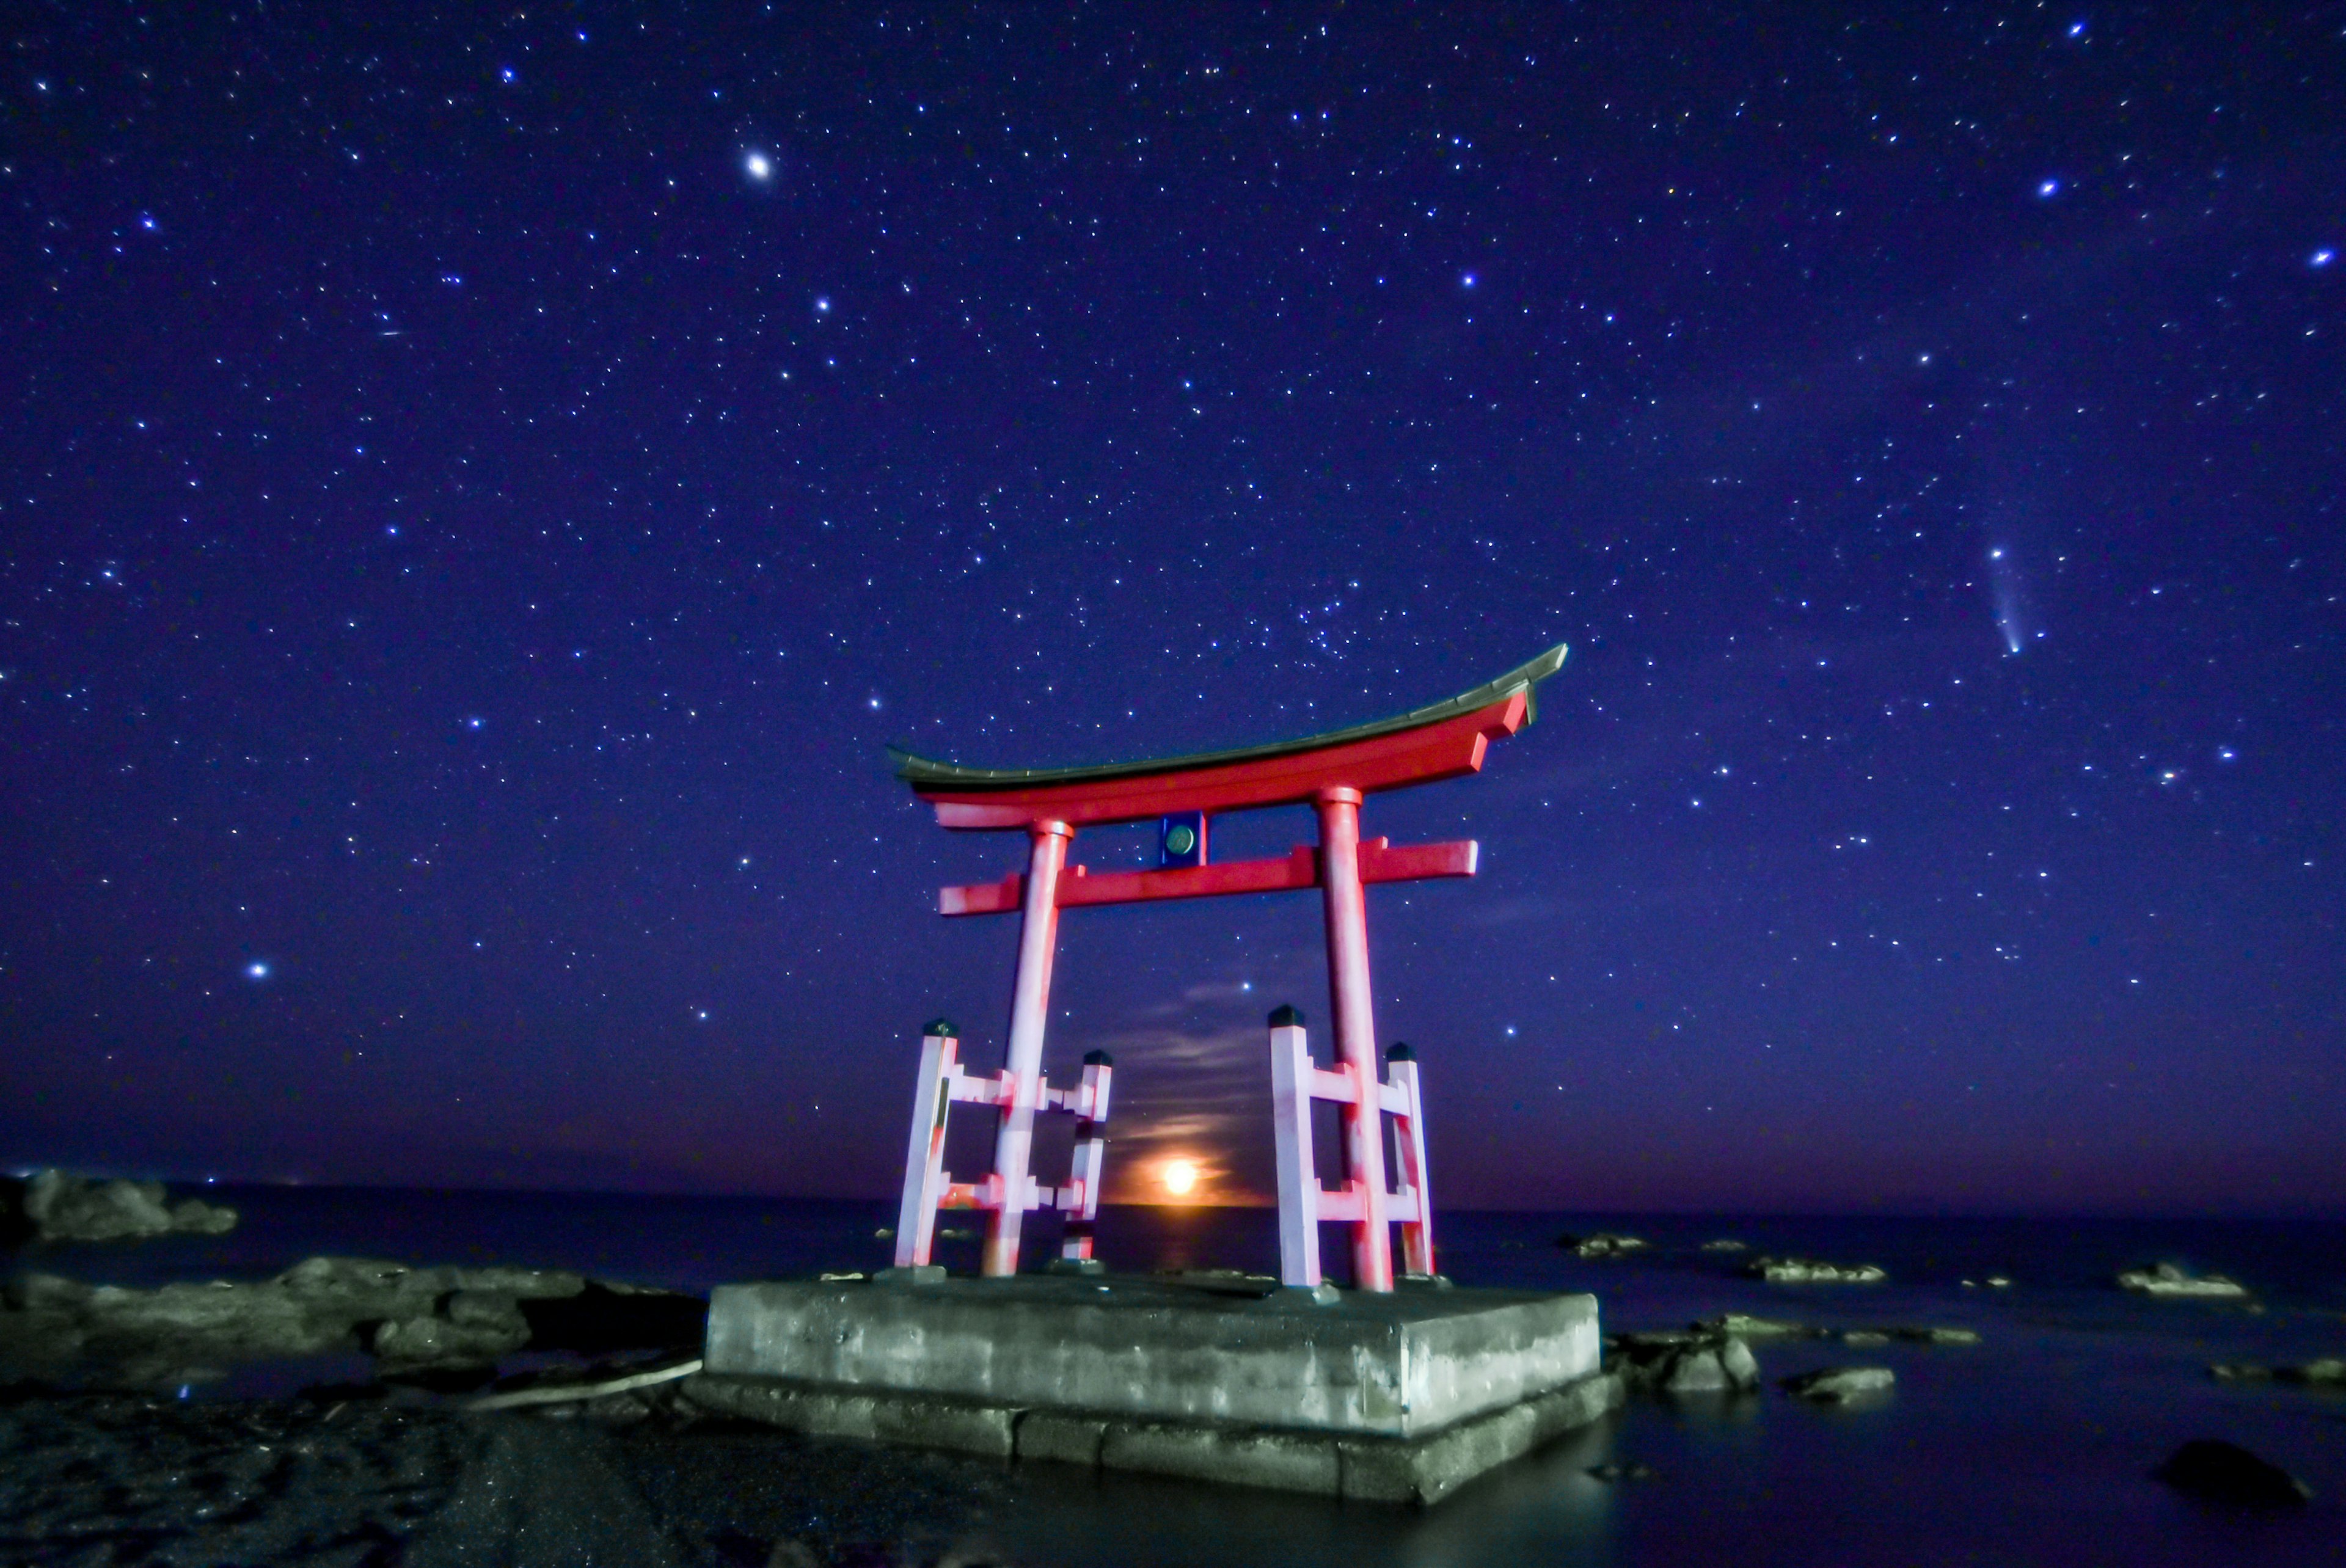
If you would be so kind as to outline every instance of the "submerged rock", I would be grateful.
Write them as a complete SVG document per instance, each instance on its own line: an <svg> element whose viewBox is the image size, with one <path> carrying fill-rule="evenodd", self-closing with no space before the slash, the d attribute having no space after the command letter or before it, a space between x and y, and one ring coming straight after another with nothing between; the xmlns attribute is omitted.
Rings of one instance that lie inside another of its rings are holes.
<svg viewBox="0 0 2346 1568"><path fill-rule="evenodd" d="M1890 1329L1887 1332L1892 1336L1902 1340L1935 1345L1974 1345L1980 1342L1981 1336L1978 1331L1967 1328L1924 1326L1902 1326Z"/></svg>
<svg viewBox="0 0 2346 1568"><path fill-rule="evenodd" d="M1583 1237L1567 1233L1557 1236L1556 1246L1571 1250L1582 1257L1595 1258L1620 1257L1648 1248L1649 1244L1642 1238L1630 1235L1600 1232Z"/></svg>
<svg viewBox="0 0 2346 1568"><path fill-rule="evenodd" d="M1820 1336L1824 1331L1807 1325L1730 1312L1693 1324L1696 1332L1729 1335L1743 1339L1804 1338Z"/></svg>
<svg viewBox="0 0 2346 1568"><path fill-rule="evenodd" d="M1782 1385L1792 1396L1815 1402L1844 1404L1872 1396L1885 1394L1894 1386L1895 1375L1890 1368L1860 1366L1825 1369L1790 1379Z"/></svg>
<svg viewBox="0 0 2346 1568"><path fill-rule="evenodd" d="M2254 1362L2218 1363L2209 1366L2210 1374L2221 1381L2278 1381L2302 1386L2329 1388L2346 1387L2346 1358L2321 1358L2296 1366L2272 1366Z"/></svg>
<svg viewBox="0 0 2346 1568"><path fill-rule="evenodd" d="M163 1183L118 1180L97 1182L56 1169L46 1169L26 1180L13 1206L21 1212L23 1231L43 1241L92 1242L146 1238L176 1233L218 1235L233 1228L239 1217L234 1209L197 1199L168 1203Z"/></svg>
<svg viewBox="0 0 2346 1568"><path fill-rule="evenodd" d="M1658 1473L1651 1467L1640 1461L1609 1461L1588 1467L1585 1472L1596 1480L1609 1483L1624 1481L1641 1481L1656 1479Z"/></svg>
<svg viewBox="0 0 2346 1568"><path fill-rule="evenodd" d="M1803 1258L1783 1258L1763 1256L1754 1259L1744 1270L1748 1275L1776 1284L1842 1283L1876 1283L1886 1279L1886 1269L1872 1264L1841 1265Z"/></svg>
<svg viewBox="0 0 2346 1568"><path fill-rule="evenodd" d="M2238 1282L2218 1274L2193 1276L2173 1262L2160 1262L2148 1268L2121 1272L2116 1279L2121 1288L2155 1297L2210 1299L2239 1299L2248 1296L2248 1289Z"/></svg>
<svg viewBox="0 0 2346 1568"><path fill-rule="evenodd" d="M2173 1488L2206 1501L2243 1508L2301 1507L2312 1495L2310 1489L2300 1479L2227 1441L2203 1439L2185 1442L2151 1474Z"/></svg>

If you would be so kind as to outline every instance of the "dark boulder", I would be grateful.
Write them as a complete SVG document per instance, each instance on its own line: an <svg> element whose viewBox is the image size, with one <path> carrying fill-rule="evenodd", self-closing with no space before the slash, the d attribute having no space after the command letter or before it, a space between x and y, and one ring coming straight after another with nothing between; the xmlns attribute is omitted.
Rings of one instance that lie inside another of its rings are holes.
<svg viewBox="0 0 2346 1568"><path fill-rule="evenodd" d="M2201 1439L2185 1442L2152 1473L2157 1479L2178 1491L2208 1502L2233 1507L2262 1509L2302 1506L2312 1495L2310 1489L2296 1477L2241 1448L2221 1440Z"/></svg>
<svg viewBox="0 0 2346 1568"><path fill-rule="evenodd" d="M1697 1331L1624 1335L1614 1340L1617 1368L1630 1388L1673 1397L1751 1392L1760 1381L1759 1365L1748 1346L1738 1337Z"/></svg>
<svg viewBox="0 0 2346 1568"><path fill-rule="evenodd" d="M520 1311L528 1323L531 1348L597 1356L630 1349L699 1348L705 1339L708 1302L695 1297L589 1280L579 1293L566 1297L549 1297L520 1302Z"/></svg>

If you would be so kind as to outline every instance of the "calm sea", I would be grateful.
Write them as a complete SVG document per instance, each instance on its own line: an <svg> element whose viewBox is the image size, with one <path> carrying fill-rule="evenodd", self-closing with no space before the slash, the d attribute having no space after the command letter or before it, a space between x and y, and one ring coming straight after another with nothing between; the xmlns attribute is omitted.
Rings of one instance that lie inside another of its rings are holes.
<svg viewBox="0 0 2346 1568"><path fill-rule="evenodd" d="M1698 1563L1836 1564L2346 1563L2346 1399L2280 1385L2220 1383L2207 1369L2215 1361L2295 1362L2346 1353L2346 1224L2299 1222L1591 1216L1455 1213L1440 1217L1441 1267L1460 1284L1594 1291L1608 1330L1665 1329L1730 1309L1840 1328L1922 1324L1976 1329L1977 1347L1848 1346L1828 1340L1756 1346L1770 1381L1827 1364L1888 1364L1899 1379L1893 1397L1871 1410L1817 1410L1771 1390L1757 1399L1633 1403L1614 1420L1484 1479L1433 1511L1410 1512L1030 1466L1013 1482L1021 1504L992 1522L992 1544L1018 1563L1627 1564ZM313 1253L556 1267L699 1293L722 1281L884 1264L891 1204L241 1186L206 1194L239 1206L245 1219L233 1234L114 1247L26 1248L14 1265L129 1285L178 1278L262 1278ZM1276 1235L1268 1211L1119 1209L1103 1215L1101 1250L1113 1268L1274 1267ZM2234 1516L2176 1496L2147 1473L2180 1442L2224 1437L2286 1467L2316 1489L2311 1506L2280 1517ZM1739 1278L1737 1257L1700 1249L1724 1237L1766 1251L1884 1266L1884 1286L1784 1288ZM2115 1271L2163 1258L2251 1285L2265 1310L2137 1298L2111 1288ZM1583 1261L1552 1244L1559 1232L1641 1235L1652 1249L1630 1261ZM1651 1466L1654 1479L1606 1484L1587 1472L1606 1461ZM973 1267L971 1243L946 1243L946 1262Z"/></svg>

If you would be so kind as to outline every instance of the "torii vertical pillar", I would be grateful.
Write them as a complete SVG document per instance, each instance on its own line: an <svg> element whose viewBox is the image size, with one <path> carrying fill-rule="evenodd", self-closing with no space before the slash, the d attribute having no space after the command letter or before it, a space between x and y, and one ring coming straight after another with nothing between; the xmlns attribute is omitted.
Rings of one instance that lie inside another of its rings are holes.
<svg viewBox="0 0 2346 1568"><path fill-rule="evenodd" d="M1348 1183L1360 1206L1352 1229L1354 1288L1377 1292L1391 1291L1394 1282L1387 1228L1383 1139L1366 931L1364 891L1360 873L1359 790L1341 787L1321 789L1314 799L1321 829L1321 872L1336 1052L1342 1070L1352 1076L1355 1098L1341 1105Z"/></svg>
<svg viewBox="0 0 2346 1568"><path fill-rule="evenodd" d="M990 1211L981 1273L990 1277L1016 1275L1024 1217L1035 1196L1030 1157L1042 1064L1058 911L1058 886L1073 830L1064 821L1045 820L1033 823L1005 1073L1008 1095L998 1127L994 1173L1000 1184L1000 1202Z"/></svg>

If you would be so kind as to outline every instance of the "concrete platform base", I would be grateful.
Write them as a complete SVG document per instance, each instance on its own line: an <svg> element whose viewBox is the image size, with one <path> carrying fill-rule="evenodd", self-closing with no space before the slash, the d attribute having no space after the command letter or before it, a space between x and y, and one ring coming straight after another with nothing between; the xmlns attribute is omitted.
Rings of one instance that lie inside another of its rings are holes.
<svg viewBox="0 0 2346 1568"><path fill-rule="evenodd" d="M683 1390L705 1408L806 1431L1383 1502L1433 1502L1468 1480L1601 1414L1620 1401L1619 1381L1602 1373L1593 1298L1421 1288L1383 1296L1289 1291L1244 1277L1127 1279L1023 1277L1015 1279L787 1282L721 1287L712 1298L704 1372Z"/></svg>

